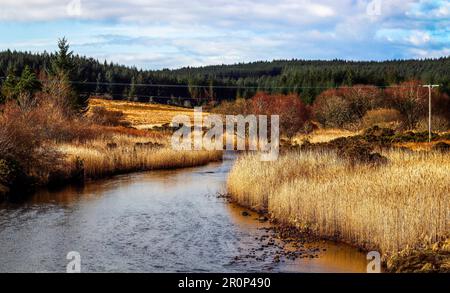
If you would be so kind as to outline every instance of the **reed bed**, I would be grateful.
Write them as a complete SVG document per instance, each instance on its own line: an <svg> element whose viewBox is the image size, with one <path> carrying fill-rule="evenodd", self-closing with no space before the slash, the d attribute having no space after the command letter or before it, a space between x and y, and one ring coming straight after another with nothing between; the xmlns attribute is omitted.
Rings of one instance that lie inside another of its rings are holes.
<svg viewBox="0 0 450 293"><path fill-rule="evenodd" d="M275 162L261 162L257 155L247 155L239 158L230 174L227 185L230 195L240 204L256 209L266 209L273 218L283 223L307 230L321 236L347 242L368 249L376 249L386 254L395 253L408 248L415 248L449 238L450 192L450 155L444 153L434 152L407 152L399 150L392 150L382 153L389 158L389 164L377 167L362 165L352 165L331 152L309 151L305 152L297 151L285 154Z"/></svg>
<svg viewBox="0 0 450 293"><path fill-rule="evenodd" d="M137 137L125 135L114 135L111 139L100 138L84 142L58 145L58 149L63 153L68 155L69 160L75 161L77 159L83 162L85 177L90 179L95 178L99 178L111 175L135 171L143 171L159 169L170 169L203 165L213 161L219 161L222 157L222 152L218 151L180 151L172 150L170 145L167 146L165 141L153 141L143 137Z"/></svg>

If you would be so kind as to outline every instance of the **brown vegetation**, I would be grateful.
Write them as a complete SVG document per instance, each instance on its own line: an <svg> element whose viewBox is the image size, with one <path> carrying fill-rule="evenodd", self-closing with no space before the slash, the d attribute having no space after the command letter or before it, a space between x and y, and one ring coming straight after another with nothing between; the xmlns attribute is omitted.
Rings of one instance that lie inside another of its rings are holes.
<svg viewBox="0 0 450 293"><path fill-rule="evenodd" d="M155 126L160 126L166 124L171 123L174 116L179 115L186 115L193 119L193 113L192 109L183 108L179 107L166 105L125 101L119 101L100 99L90 99L89 105L91 110L97 107L102 107L110 111L123 113L123 119L131 124L132 127L140 129L149 129ZM203 114L208 115L205 111Z"/></svg>
<svg viewBox="0 0 450 293"><path fill-rule="evenodd" d="M59 184L127 172L169 168L191 167L220 159L221 153L204 151L192 152L173 152L168 144L168 132L141 130L128 127L124 115L119 111L94 106L87 115L80 115L68 110L69 105L58 98L53 98L48 92L58 92L60 85L55 83L56 89L51 87L45 92L40 92L22 102L10 101L0 107L0 194L24 192L45 184ZM147 111L149 118L157 113ZM44 88L48 87L44 82Z"/></svg>
<svg viewBox="0 0 450 293"><path fill-rule="evenodd" d="M274 162L268 163L260 161L257 156L249 155L239 158L228 179L228 189L233 198L239 203L252 208L268 210L272 217L280 222L313 232L321 236L341 240L369 249L378 249L386 255L393 255L407 248L419 248L426 244L432 244L448 238L449 224L447 218L450 211L450 185L448 179L450 168L450 156L440 152L419 153L393 150L381 153L389 159L389 164L375 166L364 164L350 164L348 160L340 157L333 151L296 151L287 153Z"/></svg>
<svg viewBox="0 0 450 293"><path fill-rule="evenodd" d="M386 128L392 128L396 129L400 128L401 122L403 121L403 117L401 116L400 112L394 109L379 108L377 109L370 110L362 117L362 128L369 128L375 126Z"/></svg>
<svg viewBox="0 0 450 293"><path fill-rule="evenodd" d="M404 118L403 121L406 129L415 129L420 119L427 114L428 107L429 93L427 88L422 87L421 82L417 81L403 82L399 87L393 87L385 90L386 99L394 109L397 109ZM450 119L450 98L445 94L440 93L436 91L433 91L432 96L432 107L434 115L444 117L448 120Z"/></svg>
<svg viewBox="0 0 450 293"><path fill-rule="evenodd" d="M273 95L262 92L258 92L252 99L247 100L243 99L239 99L234 102L225 102L214 109L214 112L226 115L245 115L249 114L258 115L264 115L268 116L273 115L278 115L280 119L279 129L281 134L288 138L290 140L298 133L304 133L310 130L311 125L307 123L311 117L311 111L310 107L304 104L298 95L290 94L291 95L271 94Z"/></svg>
<svg viewBox="0 0 450 293"><path fill-rule="evenodd" d="M158 139L154 140L144 136L143 137L126 135L115 134L108 137L102 137L84 142L80 143L74 143L62 144L58 146L58 150L62 153L68 155L68 159L75 163L77 159L83 162L85 177L89 179L99 178L111 175L135 171L143 171L159 169L170 169L203 165L209 162L221 160L222 152L216 151L176 151L171 149L170 145L166 145L167 139L162 140Z"/></svg>
<svg viewBox="0 0 450 293"><path fill-rule="evenodd" d="M409 81L383 90L370 86L358 85L351 87L345 87L326 90L317 97L314 102L313 107L315 119L325 127L353 129L359 129L376 125L407 129L411 130L416 128L420 121L427 116L428 111L428 89L424 88L419 81ZM450 118L450 97L433 89L432 96L432 102L433 116L437 117L435 123L439 130L448 126Z"/></svg>
<svg viewBox="0 0 450 293"><path fill-rule="evenodd" d="M377 107L380 103L382 92L377 87L358 85L353 87L347 87L327 90L318 96L315 101L313 106L315 117L321 124L327 127L340 127L338 128L348 127L353 123L358 123L366 113L368 111Z"/></svg>

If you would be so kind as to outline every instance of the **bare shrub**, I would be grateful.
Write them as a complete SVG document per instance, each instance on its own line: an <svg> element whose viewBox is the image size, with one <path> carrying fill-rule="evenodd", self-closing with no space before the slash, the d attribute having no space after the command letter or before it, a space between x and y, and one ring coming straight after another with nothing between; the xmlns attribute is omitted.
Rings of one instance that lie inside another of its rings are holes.
<svg viewBox="0 0 450 293"><path fill-rule="evenodd" d="M381 104L381 92L376 86L369 86L357 85L352 87L346 87L335 89L331 89L324 92L317 97L313 105L313 110L316 118L319 122L327 127L334 127L355 129L359 127L360 119L370 110L375 108Z"/></svg>
<svg viewBox="0 0 450 293"><path fill-rule="evenodd" d="M276 94L270 94L263 92L258 92L253 98L248 100L244 99L239 99L234 102L225 101L219 106L214 109L214 112L226 115L246 115L250 114L263 115L280 115L280 132L290 139L299 132L311 131L313 127L307 123L310 119L311 115L311 111L310 107L304 104L298 95L292 94L288 95Z"/></svg>
<svg viewBox="0 0 450 293"><path fill-rule="evenodd" d="M84 140L93 139L100 135L101 132L91 123L83 117L76 115L71 111L66 109L67 105L59 101L46 93L39 93L36 97L37 102L33 110L35 114L36 123L38 128L44 139L55 142L65 142L75 140Z"/></svg>
<svg viewBox="0 0 450 293"><path fill-rule="evenodd" d="M381 91L376 86L362 85L356 85L352 87L346 87L337 89L338 94L342 97L349 103L350 111L350 115L357 118L362 118L366 113L366 112L379 106L381 101Z"/></svg>
<svg viewBox="0 0 450 293"><path fill-rule="evenodd" d="M340 96L336 95L334 91L327 91L318 96L315 101L313 106L313 110L315 117L320 123L326 127L335 128L333 127L342 128L346 124L356 119L351 115L350 107L350 103Z"/></svg>
<svg viewBox="0 0 450 293"><path fill-rule="evenodd" d="M386 89L386 93L388 100L393 108L398 110L404 118L404 122L405 126L409 129L414 129L416 126L419 120L425 113L427 108L428 94L428 90L422 87L420 81L410 81L402 83L399 87L395 87Z"/></svg>
<svg viewBox="0 0 450 293"><path fill-rule="evenodd" d="M39 123L39 112L34 108L23 108L14 102L9 102L3 108L0 117L0 158L3 162L3 171L9 173L8 177L3 178L4 184L14 188L30 185L34 183L38 184L47 180L49 174L57 168L61 166L62 155L54 149L50 144L46 144L44 140L45 138Z"/></svg>

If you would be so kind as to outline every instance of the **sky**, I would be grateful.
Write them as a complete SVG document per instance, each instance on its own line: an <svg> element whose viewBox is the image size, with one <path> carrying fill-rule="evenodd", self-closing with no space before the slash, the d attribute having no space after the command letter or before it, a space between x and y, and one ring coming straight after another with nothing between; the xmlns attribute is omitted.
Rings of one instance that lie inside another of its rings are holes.
<svg viewBox="0 0 450 293"><path fill-rule="evenodd" d="M65 37L69 40L72 50L77 54L145 69L178 68L188 66L198 66L280 59L318 59L381 60L438 57L450 55L450 0L281 0L277 1L259 0L146 0L0 0L0 50L8 49L34 52L55 51L58 38Z"/></svg>

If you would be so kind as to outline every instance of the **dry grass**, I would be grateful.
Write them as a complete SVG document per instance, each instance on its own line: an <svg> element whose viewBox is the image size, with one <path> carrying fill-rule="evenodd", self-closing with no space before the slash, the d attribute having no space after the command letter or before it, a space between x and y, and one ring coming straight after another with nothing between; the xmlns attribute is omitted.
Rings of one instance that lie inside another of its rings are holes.
<svg viewBox="0 0 450 293"><path fill-rule="evenodd" d="M306 140L307 140L311 143L323 143L331 141L338 138L345 137L349 137L354 136L358 134L358 132L355 132L342 129L333 129L329 128L331 129L318 129L313 132L309 134L300 134L294 137L293 141L295 145L296 144L300 145Z"/></svg>
<svg viewBox="0 0 450 293"><path fill-rule="evenodd" d="M438 152L420 153L397 151L389 151L384 153L390 160L389 165L376 167L362 166L350 167L348 163L340 159L334 153L304 152L288 153L275 162L260 162L258 156L250 155L239 158L228 179L228 189L233 198L241 204L258 209L266 208L275 219L288 224L307 229L322 236L334 238L366 248L377 249L387 254L397 252L409 247L415 247L441 240L449 237L450 185L448 178L450 171L450 155Z"/></svg>
<svg viewBox="0 0 450 293"><path fill-rule="evenodd" d="M130 124L136 128L130 128L118 126L96 126L101 134L97 138L85 141L75 141L58 145L58 150L67 155L69 161L75 161L76 157L83 161L85 178L98 178L110 175L127 172L177 168L197 166L221 159L222 152L214 151L174 151L170 145L170 134L158 131L144 130L155 126L170 123L175 115L186 115L193 119L193 110L184 108L165 105L122 101L116 101L97 99L90 99L90 110L100 106L109 111L114 111L124 114L123 121Z"/></svg>
<svg viewBox="0 0 450 293"><path fill-rule="evenodd" d="M98 99L91 99L89 103L90 108L99 107L103 107L109 111L118 111L123 113L126 121L130 122L133 127L141 129L150 128L154 126L160 126L167 123L171 123L174 116L179 115L188 115L193 121L193 109L187 109L185 108L167 105L145 103L122 101L117 101Z"/></svg>
<svg viewBox="0 0 450 293"><path fill-rule="evenodd" d="M410 149L414 151L428 151L432 150L433 146L440 142L444 142L448 144L450 144L450 140L441 140L437 141L434 141L430 143L428 142L409 142L399 143L395 144L395 146L400 147L404 147Z"/></svg>
<svg viewBox="0 0 450 293"><path fill-rule="evenodd" d="M217 161L221 159L222 152L196 151L176 151L167 146L165 140L155 139L147 137L139 137L121 134L117 134L108 139L101 138L81 143L62 144L57 148L62 152L68 155L68 159L74 161L75 157L81 159L84 164L85 174L86 178L99 178L120 173L161 169L167 169L196 166L206 164L212 161ZM142 145L149 144L162 144L160 145Z"/></svg>

